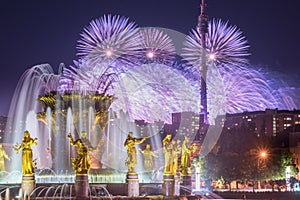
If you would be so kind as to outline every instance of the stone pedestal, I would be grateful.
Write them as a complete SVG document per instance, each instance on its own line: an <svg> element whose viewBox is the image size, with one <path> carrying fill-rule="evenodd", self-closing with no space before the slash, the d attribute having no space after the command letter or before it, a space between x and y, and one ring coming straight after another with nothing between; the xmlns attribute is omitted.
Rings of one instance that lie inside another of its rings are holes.
<svg viewBox="0 0 300 200"><path fill-rule="evenodd" d="M164 174L163 177L162 192L164 196L174 196L175 188L175 186L174 175L170 175Z"/></svg>
<svg viewBox="0 0 300 200"><path fill-rule="evenodd" d="M22 190L22 196L27 196L29 197L31 193L35 188L35 176L33 175L29 176L23 176L22 178L22 182L21 186Z"/></svg>
<svg viewBox="0 0 300 200"><path fill-rule="evenodd" d="M176 196L180 196L180 172L178 172L180 171L176 172L174 179L174 195Z"/></svg>
<svg viewBox="0 0 300 200"><path fill-rule="evenodd" d="M90 198L89 197L88 191L89 189L88 175L86 174L81 174L83 175L77 174L76 175L75 186L75 190L76 198L77 200L82 199L82 200Z"/></svg>
<svg viewBox="0 0 300 200"><path fill-rule="evenodd" d="M126 177L127 187L127 196L131 197L135 197L139 196L139 185L138 174L134 172L128 172Z"/></svg>
<svg viewBox="0 0 300 200"><path fill-rule="evenodd" d="M181 190L181 195L191 195L192 193L192 182L191 175L186 175L182 176L182 184L183 188Z"/></svg>

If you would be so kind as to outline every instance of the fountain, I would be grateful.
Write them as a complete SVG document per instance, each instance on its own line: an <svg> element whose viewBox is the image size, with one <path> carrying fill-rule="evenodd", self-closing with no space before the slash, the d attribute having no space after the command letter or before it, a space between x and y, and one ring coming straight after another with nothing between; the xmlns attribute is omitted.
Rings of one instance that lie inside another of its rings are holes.
<svg viewBox="0 0 300 200"><path fill-rule="evenodd" d="M91 22L90 26L85 29L79 42L79 58L73 65L67 67L61 64L56 75L49 64L37 65L27 70L20 79L11 104L9 115L13 117L9 120L5 137L6 143L14 144L21 139L21 132L28 130L33 138L38 138L38 147L32 147L35 171L34 181L30 190L26 190L26 194L32 198L45 197L78 198L88 198L93 194L97 194L101 185L109 191L127 185L127 191L118 191L117 195L140 196L139 188L153 188L148 185L154 184L160 189L155 195L180 196L180 169L177 165L180 150L173 141L182 141L188 131L189 137L193 139L198 131L194 127L189 130L184 127L179 127L168 147L162 141L164 124L173 122L171 113L186 111L190 112L199 110L199 73L194 67L184 62L180 64L176 58L175 48L170 37L161 30L154 28L138 29L136 25L125 18L110 15ZM132 138L144 138L142 142L134 143L135 149L143 149L147 144L151 146L153 152L157 155L154 159L151 173L148 168L143 166L142 152L136 150L133 161L125 162L126 158L132 151L127 154L125 146L130 131ZM24 160L14 154L9 171L20 171L20 162ZM90 158L86 168L82 169L76 161L82 154L85 159ZM190 166L185 164L186 169L181 172L190 179ZM217 74L216 68L211 67L208 73ZM176 155L168 155L167 151L176 150ZM75 145L80 150L76 151L70 145ZM77 141L83 146L84 151L77 145ZM97 34L106 30L107 34ZM111 195L104 189L100 189L105 191L105 195ZM178 158L173 166L174 157ZM190 181L184 185L190 187ZM219 113L225 109L217 109ZM22 179L19 173L17 179ZM12 184L21 183L17 181Z"/></svg>
<svg viewBox="0 0 300 200"><path fill-rule="evenodd" d="M38 120L51 127L49 139L51 141L50 148L51 156L53 160L53 164L52 168L57 170L64 169L70 169L70 156L71 152L66 143L65 133L74 133L77 138L80 136L76 127L79 127L79 131L88 130L88 136L89 140L102 142L103 136L103 130L106 126L108 122L108 109L113 101L113 97L111 96L97 93L93 94L85 95L74 92L70 93L57 94L56 92L51 92L47 94L39 97L38 100L42 105L45 111L37 113ZM92 161L99 163L93 163L93 168L96 164L96 167L101 168L101 157ZM59 146L63 147L59 151L54 147ZM65 164L61 161L65 161Z"/></svg>
<svg viewBox="0 0 300 200"><path fill-rule="evenodd" d="M27 70L20 79L11 104L9 115L13 117L9 120L7 128L11 134L6 135L5 142L12 144L21 141L20 132L28 130L33 138L38 138L38 146L31 149L36 157L32 163L36 169L32 179L30 189L26 188L24 177L30 177L23 175L22 181L23 195L39 198L42 194L46 197L55 196L59 193L61 197L67 188L66 184L74 184L72 195L78 198L89 198L90 184L109 183L115 182L128 185L127 196L139 196L139 182L150 184L153 180L148 168L144 170L141 151L136 151L134 166L127 163L128 171L125 164L126 152L123 146L128 132L139 138L147 138L147 142L158 154L162 155L161 132L165 121L171 121L171 113L177 111L182 103L182 109L190 109L197 104L185 105L181 102L177 105L173 103L175 99L182 99L183 102L187 96L190 103L194 100L175 88L179 85L178 80L185 84L185 93L195 92L195 97L197 91L181 72L166 65L172 63L174 58L174 48L169 37L165 33L162 43L155 45L164 45L164 48L151 48L152 53L158 52L165 55L165 59L154 57L147 57L150 44L141 42L146 35L163 35L163 31L152 28L140 30L131 23L126 24L132 31L122 27L126 18L109 17L104 20L111 21L122 30L111 38L130 33L132 37L125 42L132 47L124 51L120 49L114 49L118 56L114 54L97 55L96 60L90 57L95 54L90 52L82 57L71 66L66 67L61 63L57 74L54 73L52 67L46 64L35 66ZM80 171L73 158L81 154L69 146L76 145L76 141L80 141L90 149L87 156L92 160L86 170ZM177 81L168 81L162 77L160 81L150 76L152 70L158 70L167 76L177 77ZM15 154L8 171L20 171L20 160L25 161ZM157 156L151 170L159 172L162 168L163 156ZM142 134L134 120L140 120L145 122ZM136 97L148 95L155 97L142 102ZM6 179L12 184L20 182L16 178ZM160 106L155 98L159 95L161 99ZM160 184L162 179L156 177L155 182ZM82 38L81 46L87 42ZM117 43L122 43L126 40L118 40ZM118 45L109 50L123 46ZM168 85L164 84L162 80L166 80ZM5 177L11 177L10 172ZM85 133L84 138L79 134ZM102 52L108 52L104 48ZM10 150L8 154L13 155ZM137 149L142 148L137 145ZM72 167L72 157L74 172Z"/></svg>

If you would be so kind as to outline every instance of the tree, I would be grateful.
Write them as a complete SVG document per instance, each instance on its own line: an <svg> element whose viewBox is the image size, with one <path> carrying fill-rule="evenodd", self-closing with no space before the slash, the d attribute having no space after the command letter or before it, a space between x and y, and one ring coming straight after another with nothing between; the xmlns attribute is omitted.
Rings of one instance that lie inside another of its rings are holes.
<svg viewBox="0 0 300 200"><path fill-rule="evenodd" d="M285 171L288 165L289 167L290 165L291 172L291 176L295 176L298 172L298 169L294 163L293 156L292 158L292 153L286 148L277 148L272 151L270 160L268 164L270 167L269 169L270 173L268 178L275 179L284 179L285 177Z"/></svg>

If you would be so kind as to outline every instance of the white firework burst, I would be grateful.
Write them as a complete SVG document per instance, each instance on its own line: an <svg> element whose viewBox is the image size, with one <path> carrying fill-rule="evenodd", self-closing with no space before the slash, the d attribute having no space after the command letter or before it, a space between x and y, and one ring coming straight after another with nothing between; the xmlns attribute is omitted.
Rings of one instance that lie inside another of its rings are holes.
<svg viewBox="0 0 300 200"><path fill-rule="evenodd" d="M208 32L206 35L206 45L207 61L212 61L218 65L221 64L227 64L233 66L242 66L248 63L246 56L250 55L248 51L249 50L249 46L245 37L242 33L236 26L232 26L227 22L223 22L219 20L214 19L208 23ZM201 35L198 29L193 29L190 34L186 37L186 41L184 43L183 53L183 57L193 65L196 67L200 66L201 60L202 50Z"/></svg>
<svg viewBox="0 0 300 200"><path fill-rule="evenodd" d="M114 61L115 59L120 58L124 55L130 55L134 53L139 48L140 42L140 37L139 32L137 26L134 22L129 22L130 19L116 15L115 16L107 15L95 20L92 20L88 26L84 30L81 34L81 38L78 42L77 49L78 47L78 56L85 60L95 63L108 62Z"/></svg>
<svg viewBox="0 0 300 200"><path fill-rule="evenodd" d="M142 39L141 42L141 50L140 61L143 63L155 62L158 63L168 64L172 63L175 57L176 52L175 51L175 47L173 43L171 38L162 30L157 28L149 27L151 28L143 28L140 30Z"/></svg>

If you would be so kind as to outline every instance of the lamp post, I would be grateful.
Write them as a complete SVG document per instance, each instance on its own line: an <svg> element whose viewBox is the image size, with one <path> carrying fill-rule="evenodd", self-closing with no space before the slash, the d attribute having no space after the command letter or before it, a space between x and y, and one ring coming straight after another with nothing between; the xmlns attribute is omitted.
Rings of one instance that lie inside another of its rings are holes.
<svg viewBox="0 0 300 200"><path fill-rule="evenodd" d="M263 174L262 169L266 167L265 164L266 164L265 162L268 156L268 152L265 150L260 150L258 156L258 164L257 162L258 167L259 175L262 175ZM261 189L260 180L258 180L258 189Z"/></svg>

